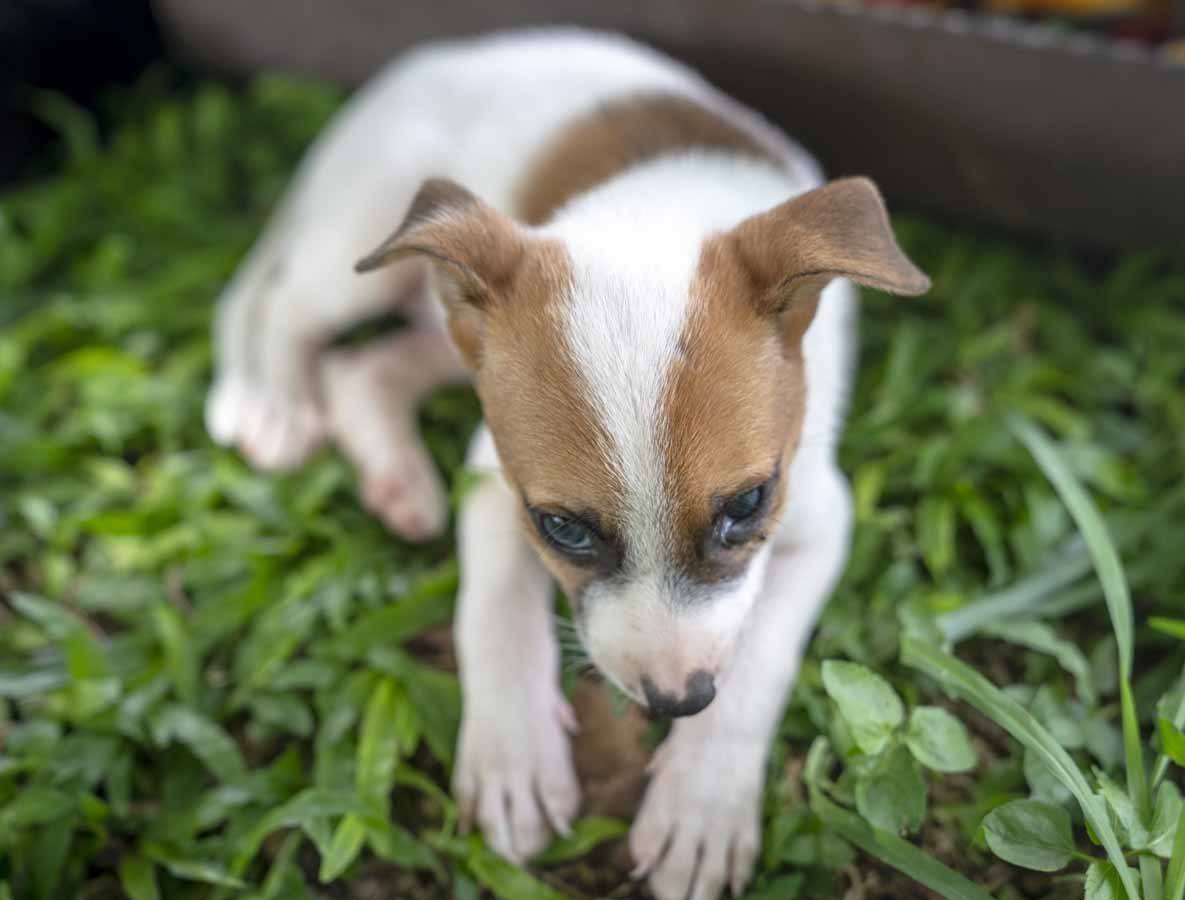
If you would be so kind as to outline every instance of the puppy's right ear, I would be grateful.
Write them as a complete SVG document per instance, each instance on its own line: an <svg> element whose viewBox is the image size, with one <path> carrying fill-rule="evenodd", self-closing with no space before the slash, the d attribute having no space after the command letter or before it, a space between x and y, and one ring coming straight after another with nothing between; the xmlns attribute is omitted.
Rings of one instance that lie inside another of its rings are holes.
<svg viewBox="0 0 1185 900"><path fill-rule="evenodd" d="M356 263L356 272L365 273L410 256L426 256L433 264L438 288L447 313L450 331L456 344L471 367L476 368L479 362L483 314L511 282L521 262L525 247L525 240L518 225L483 202L457 183L446 179L434 178L425 182L416 194L402 224L379 247Z"/></svg>

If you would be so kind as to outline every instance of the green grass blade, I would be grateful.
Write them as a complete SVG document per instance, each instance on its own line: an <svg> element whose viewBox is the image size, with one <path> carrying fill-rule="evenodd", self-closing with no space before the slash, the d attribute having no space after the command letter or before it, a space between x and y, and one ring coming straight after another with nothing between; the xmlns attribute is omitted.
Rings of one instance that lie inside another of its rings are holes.
<svg viewBox="0 0 1185 900"><path fill-rule="evenodd" d="M831 802L819 791L814 791L810 801L811 808L824 823L850 842L871 855L902 872L948 900L991 900L991 894L907 841L886 831L873 828L857 815Z"/></svg>
<svg viewBox="0 0 1185 900"><path fill-rule="evenodd" d="M939 648L906 635L902 640L902 659L905 664L924 672L987 715L1016 739L1039 756L1057 778L1076 798L1087 821L1119 873L1130 900L1137 900L1140 894L1125 862L1124 853L1101 799L1096 796L1075 762L1053 737L1030 713L975 670Z"/></svg>
<svg viewBox="0 0 1185 900"><path fill-rule="evenodd" d="M1173 725L1179 729L1185 726L1185 669L1183 669L1177 687L1177 704L1170 717ZM1166 754L1160 753L1153 768L1150 790L1154 790L1166 773L1170 760Z"/></svg>
<svg viewBox="0 0 1185 900"><path fill-rule="evenodd" d="M1183 900L1185 896L1185 805L1183 805L1178 820L1166 881L1164 895L1165 900Z"/></svg>
<svg viewBox="0 0 1185 900"><path fill-rule="evenodd" d="M1123 735L1128 789L1141 819L1146 826L1150 824L1152 811L1148 775L1144 765L1143 745L1130 684L1133 648L1133 617L1129 588L1118 553L1100 513L1055 446L1042 431L1023 418L1011 417L1009 427L1030 452L1063 501L1083 536L1102 587L1118 648Z"/></svg>
<svg viewBox="0 0 1185 900"><path fill-rule="evenodd" d="M979 630L983 625L1000 621L1014 615L1022 614L1028 617L1038 616L1041 602L1072 584L1090 570L1090 559L1079 537L1068 542L1053 564L1009 587L985 596L938 618L938 623L948 641L957 643Z"/></svg>

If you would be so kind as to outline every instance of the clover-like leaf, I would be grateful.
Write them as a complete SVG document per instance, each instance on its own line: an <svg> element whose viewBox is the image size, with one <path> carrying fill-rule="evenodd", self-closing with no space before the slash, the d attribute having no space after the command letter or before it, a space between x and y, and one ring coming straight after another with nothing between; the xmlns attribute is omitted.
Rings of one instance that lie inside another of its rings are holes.
<svg viewBox="0 0 1185 900"><path fill-rule="evenodd" d="M855 793L857 809L867 822L877 828L896 834L912 832L922 824L926 809L926 787L919 768L907 749L898 745L885 754L869 771L861 775L856 782Z"/></svg>
<svg viewBox="0 0 1185 900"><path fill-rule="evenodd" d="M922 764L933 770L946 773L965 772L974 768L977 759L964 724L948 711L940 707L922 706L911 711L906 738L907 744L914 757Z"/></svg>
<svg viewBox="0 0 1185 900"><path fill-rule="evenodd" d="M896 692L887 681L862 664L844 661L828 660L822 664L822 677L825 690L837 705L857 744L864 753L873 754L883 752L893 734L902 724L905 716L903 704Z"/></svg>
<svg viewBox="0 0 1185 900"><path fill-rule="evenodd" d="M1058 871L1067 865L1076 852L1069 814L1063 808L1035 800L1015 800L996 808L985 817L983 825L986 840L993 853L1006 861L1025 868L1047 872Z"/></svg>

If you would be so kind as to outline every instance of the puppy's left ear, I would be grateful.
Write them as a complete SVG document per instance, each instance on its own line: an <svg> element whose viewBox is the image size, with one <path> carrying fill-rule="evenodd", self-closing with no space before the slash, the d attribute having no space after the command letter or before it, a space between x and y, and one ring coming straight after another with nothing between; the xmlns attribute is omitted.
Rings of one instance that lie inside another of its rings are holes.
<svg viewBox="0 0 1185 900"><path fill-rule="evenodd" d="M821 289L834 278L846 278L863 285L900 295L920 295L930 288L930 280L905 255L895 240L881 195L870 179L859 177L836 180L743 221L726 235L757 288L757 301L762 311L784 316L788 337L801 337L813 317Z"/></svg>

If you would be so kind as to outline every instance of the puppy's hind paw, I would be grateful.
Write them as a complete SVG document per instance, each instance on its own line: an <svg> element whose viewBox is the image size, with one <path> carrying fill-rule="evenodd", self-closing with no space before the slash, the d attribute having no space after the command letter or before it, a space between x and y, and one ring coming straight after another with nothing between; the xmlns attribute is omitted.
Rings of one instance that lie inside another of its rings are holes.
<svg viewBox="0 0 1185 900"><path fill-rule="evenodd" d="M442 483L431 462L421 454L411 454L417 458L402 467L389 468L378 473L364 471L362 475L361 495L364 506L373 514L380 518L391 532L410 542L424 542L440 536L447 525L448 507Z"/></svg>
<svg viewBox="0 0 1185 900"><path fill-rule="evenodd" d="M236 446L254 467L266 470L284 470L296 467L311 455L324 440L325 432L322 414L312 400L285 398L236 378L224 377L219 379L208 395L205 414L207 429L213 441L225 446Z"/></svg>

